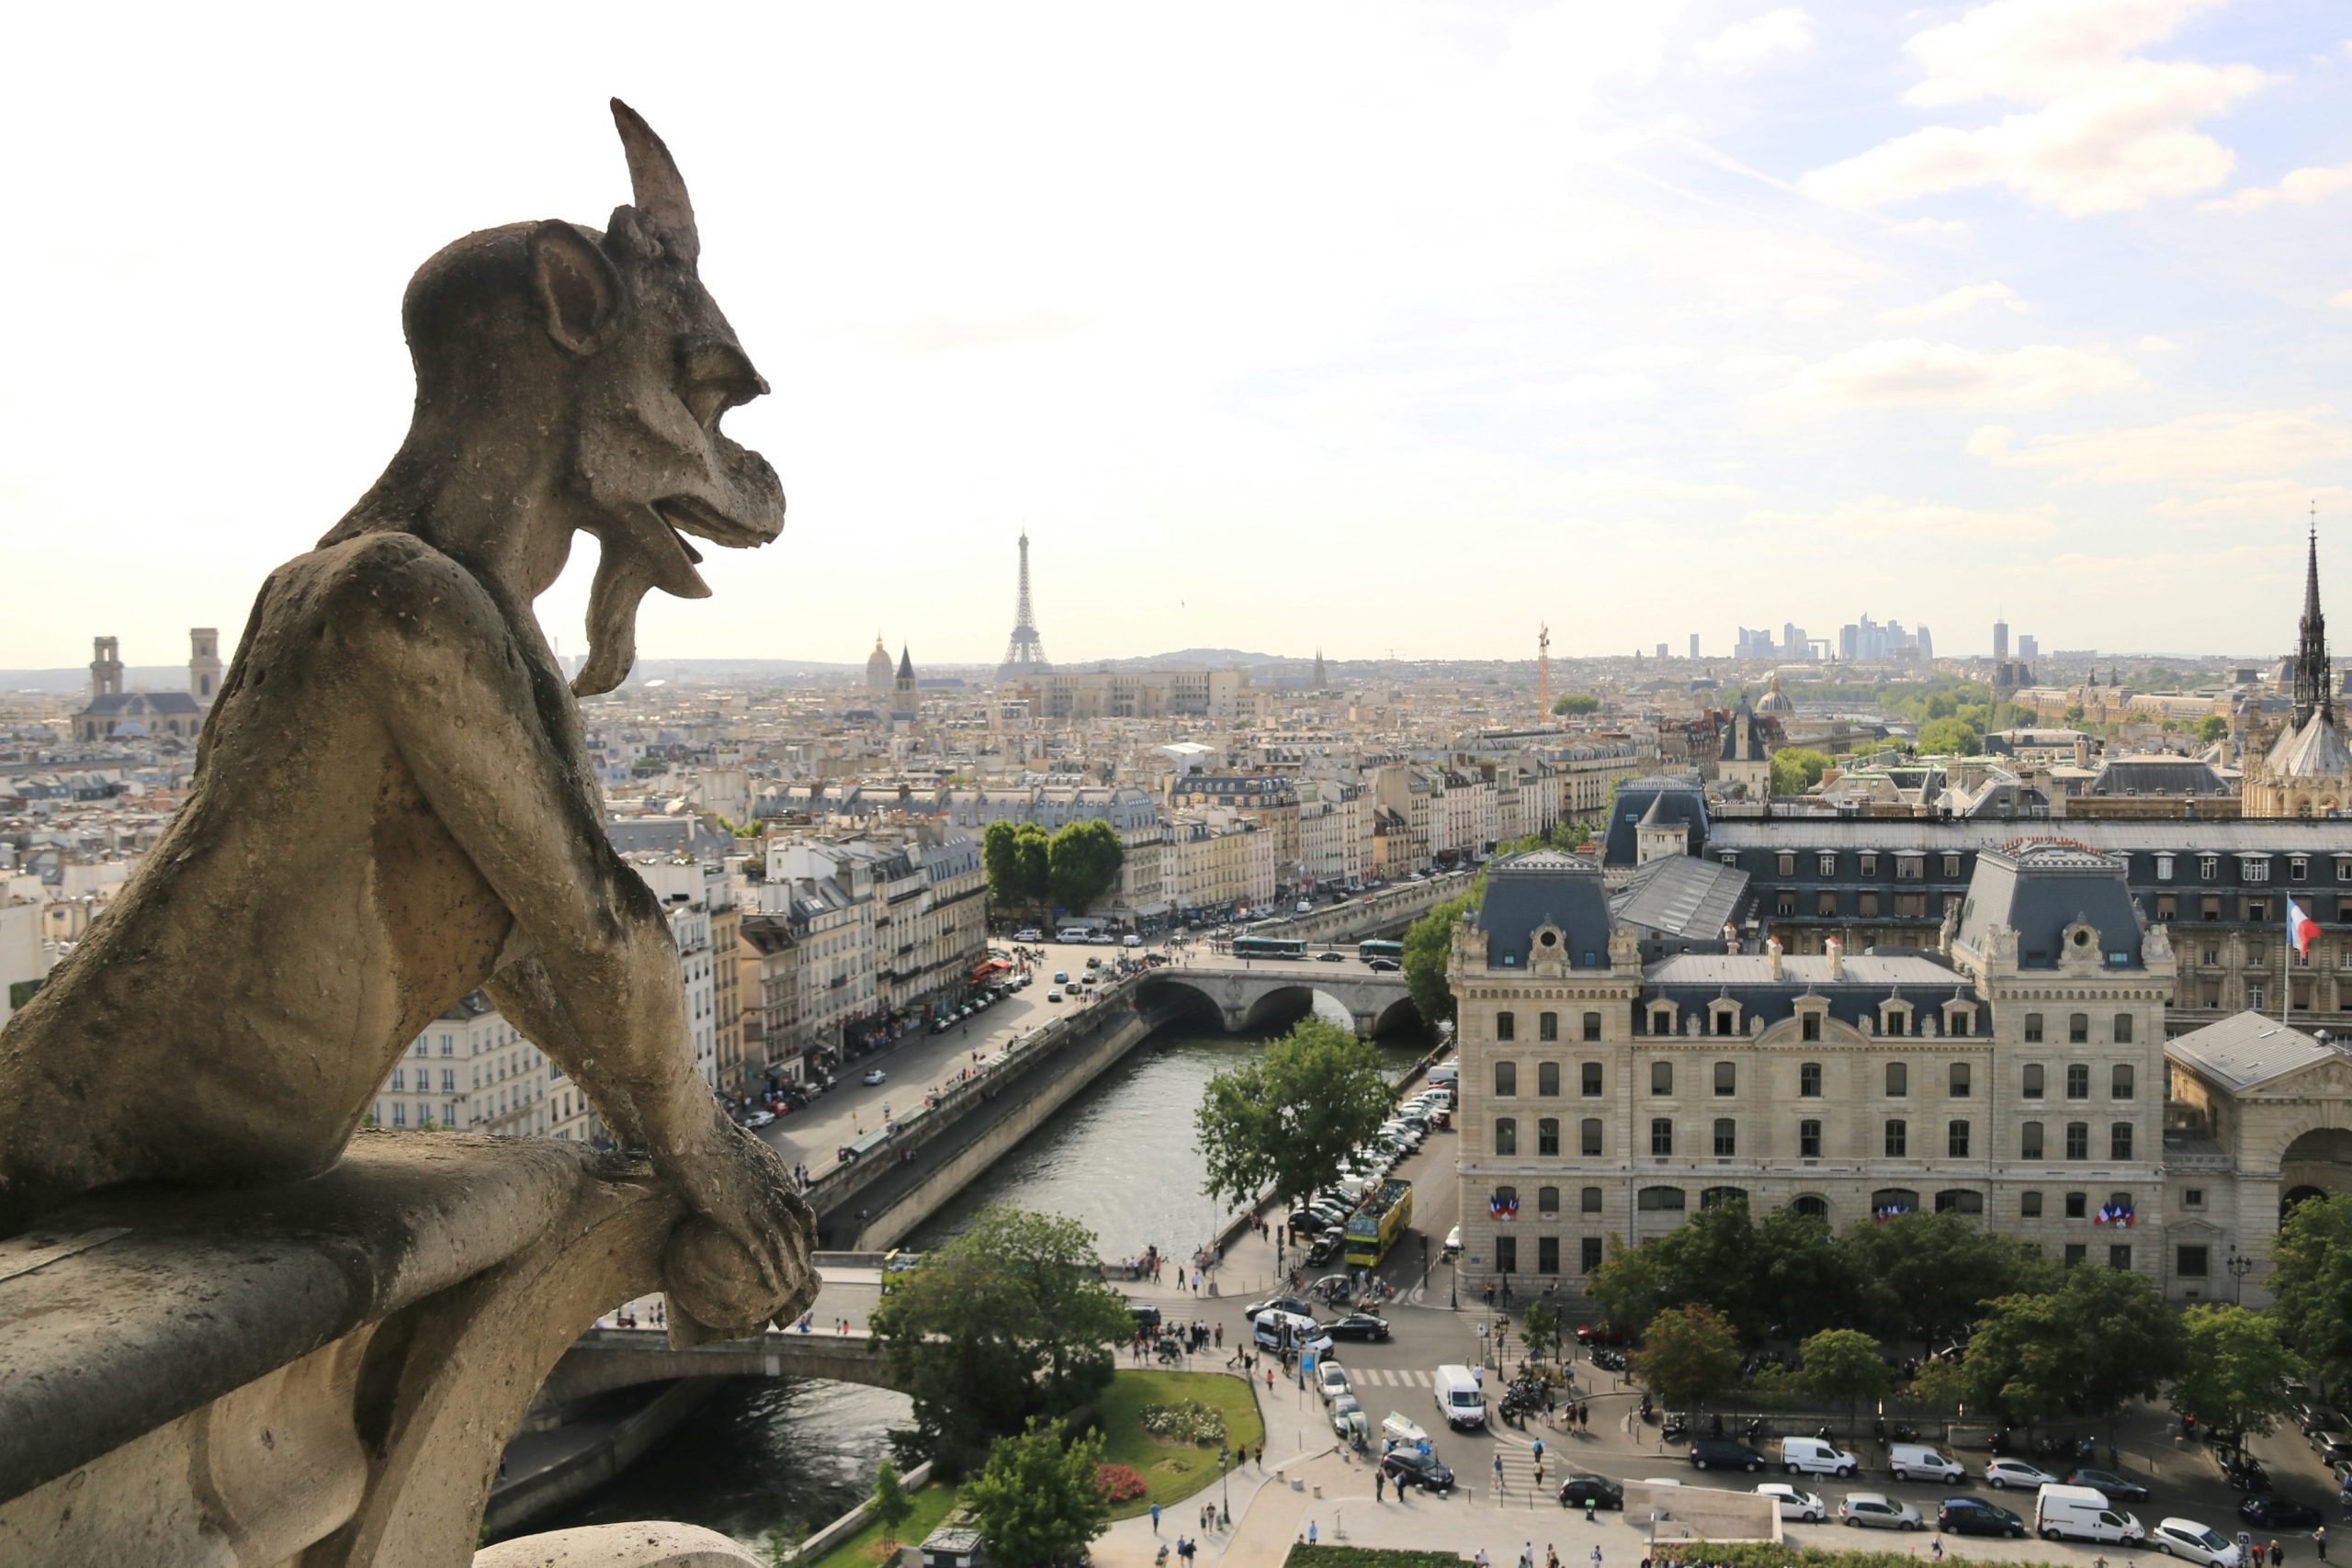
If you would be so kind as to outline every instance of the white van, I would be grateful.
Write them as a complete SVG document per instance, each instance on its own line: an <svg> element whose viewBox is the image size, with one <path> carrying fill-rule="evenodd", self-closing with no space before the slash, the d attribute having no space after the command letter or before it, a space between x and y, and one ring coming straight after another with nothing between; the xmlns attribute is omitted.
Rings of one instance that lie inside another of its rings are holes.
<svg viewBox="0 0 2352 1568"><path fill-rule="evenodd" d="M1124 948L1132 949L1140 948L1143 944L1143 940L1139 934L1130 933L1121 938L1121 944Z"/></svg>
<svg viewBox="0 0 2352 1568"><path fill-rule="evenodd" d="M1860 1461L1856 1455L1839 1450L1832 1444L1815 1438L1792 1437L1782 1440L1781 1457L1783 1469L1788 1473L1831 1474L1841 1478L1852 1476L1859 1470Z"/></svg>
<svg viewBox="0 0 2352 1568"><path fill-rule="evenodd" d="M1434 1378L1435 1400L1450 1426L1457 1427L1479 1427L1485 1426L1487 1411L1481 1385L1469 1368L1462 1365L1444 1365L1437 1369Z"/></svg>
<svg viewBox="0 0 2352 1568"><path fill-rule="evenodd" d="M1918 1478L1951 1483L1963 1483L1968 1475L1965 1467L1931 1447L1915 1444L1895 1443L1890 1448L1890 1470L1898 1481Z"/></svg>
<svg viewBox="0 0 2352 1568"><path fill-rule="evenodd" d="M1460 1073L1459 1065L1455 1063L1446 1063L1430 1066L1426 1074L1427 1081L1434 1086L1457 1086Z"/></svg>
<svg viewBox="0 0 2352 1568"><path fill-rule="evenodd" d="M1309 1346L1318 1337L1320 1325L1312 1317L1278 1310L1270 1310L1259 1313L1253 1323L1255 1341L1261 1347L1272 1349L1283 1348L1286 1329L1291 1348Z"/></svg>
<svg viewBox="0 0 2352 1568"><path fill-rule="evenodd" d="M2033 1526L2043 1539L2069 1538L2086 1541L2137 1546L2144 1540L2144 1530L2135 1517L2112 1507L2105 1495L2095 1487L2051 1483L2039 1487Z"/></svg>
<svg viewBox="0 0 2352 1568"><path fill-rule="evenodd" d="M1091 940L1092 932L1086 927L1067 927L1059 930L1057 933L1057 941L1066 943L1086 943Z"/></svg>

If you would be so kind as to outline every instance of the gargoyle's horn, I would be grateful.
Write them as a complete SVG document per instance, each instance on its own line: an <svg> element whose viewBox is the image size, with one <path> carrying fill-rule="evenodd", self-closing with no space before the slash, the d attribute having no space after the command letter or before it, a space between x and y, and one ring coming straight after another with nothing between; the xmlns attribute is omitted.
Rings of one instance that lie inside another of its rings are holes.
<svg viewBox="0 0 2352 1568"><path fill-rule="evenodd" d="M631 178L634 206L661 231L679 258L691 266L698 260L699 244L694 210L683 178L666 145L637 112L616 97L611 100L611 108L624 147Z"/></svg>

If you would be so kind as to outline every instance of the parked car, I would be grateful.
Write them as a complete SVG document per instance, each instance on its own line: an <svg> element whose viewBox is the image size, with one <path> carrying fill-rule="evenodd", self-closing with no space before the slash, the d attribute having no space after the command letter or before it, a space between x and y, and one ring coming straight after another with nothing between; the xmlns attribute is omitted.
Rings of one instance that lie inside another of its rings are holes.
<svg viewBox="0 0 2352 1568"><path fill-rule="evenodd" d="M866 1086L879 1086L886 1082L887 1075L883 1069L878 1067L867 1070L862 1080Z"/></svg>
<svg viewBox="0 0 2352 1568"><path fill-rule="evenodd" d="M2316 1429L2309 1435L2309 1442L2324 1464L2331 1468L2352 1461L2352 1432L2341 1429Z"/></svg>
<svg viewBox="0 0 2352 1568"><path fill-rule="evenodd" d="M1826 1521L1828 1507L1822 1497L1786 1483L1767 1483L1755 1487L1756 1495L1775 1498L1781 1518L1784 1520L1816 1523Z"/></svg>
<svg viewBox="0 0 2352 1568"><path fill-rule="evenodd" d="M1384 1454L1380 1467L1399 1489L1410 1485L1439 1493L1450 1492L1455 1483L1455 1476L1451 1469L1438 1462L1433 1456L1421 1454L1418 1450L1400 1448Z"/></svg>
<svg viewBox="0 0 2352 1568"><path fill-rule="evenodd" d="M1955 1496L1943 1499L1937 1511L1938 1529L1947 1533L1995 1536L2022 1539L2028 1530L2020 1516L1987 1500L1970 1496Z"/></svg>
<svg viewBox="0 0 2352 1568"><path fill-rule="evenodd" d="M1322 1361L1317 1366L1315 1374L1318 1391L1327 1404L1337 1397L1352 1392L1351 1382L1344 1368L1335 1361Z"/></svg>
<svg viewBox="0 0 2352 1568"><path fill-rule="evenodd" d="M1624 1326L1604 1319L1591 1324L1579 1325L1575 1331L1575 1337L1580 1346L1621 1346L1630 1344L1634 1337L1632 1332Z"/></svg>
<svg viewBox="0 0 2352 1568"><path fill-rule="evenodd" d="M2113 1501L2145 1502L2150 1495L2146 1487L2112 1472L2100 1469L2079 1469L2068 1473L2064 1480L2066 1484L2089 1486L2100 1490Z"/></svg>
<svg viewBox="0 0 2352 1568"><path fill-rule="evenodd" d="M1566 1507L1586 1507L1588 1504L1600 1510L1622 1509L1623 1501L1622 1485L1597 1475L1572 1472L1564 1477L1558 1490L1559 1503Z"/></svg>
<svg viewBox="0 0 2352 1568"><path fill-rule="evenodd" d="M1354 1312L1327 1325L1327 1330L1334 1339L1356 1339L1373 1341L1385 1341L1391 1337L1391 1326L1387 1321L1369 1312Z"/></svg>
<svg viewBox="0 0 2352 1568"><path fill-rule="evenodd" d="M755 1129L764 1127L773 1123L776 1118L771 1111L756 1110L748 1114L744 1121L744 1126Z"/></svg>
<svg viewBox="0 0 2352 1568"><path fill-rule="evenodd" d="M1049 990L1046 999L1047 1003L1057 1004L1064 1000L1064 993L1059 989Z"/></svg>
<svg viewBox="0 0 2352 1568"><path fill-rule="evenodd" d="M2241 1568L2242 1554L2236 1543L2200 1523L2182 1517L2168 1517L2160 1521L2149 1535L2150 1541L2161 1554L2181 1558L2202 1568Z"/></svg>
<svg viewBox="0 0 2352 1568"><path fill-rule="evenodd" d="M2331 1407L2317 1404L2308 1404L2298 1412L2298 1424L2301 1432L2307 1435L2317 1430L2342 1430L2347 1426L2343 1416Z"/></svg>
<svg viewBox="0 0 2352 1568"><path fill-rule="evenodd" d="M2250 1496L2241 1503L2238 1512L2241 1520L2265 1529L2307 1531L2324 1522L2321 1512L2314 1507L2274 1495Z"/></svg>
<svg viewBox="0 0 2352 1568"><path fill-rule="evenodd" d="M1261 1314L1269 1311L1285 1312L1302 1317L1313 1316L1311 1305L1302 1298L1285 1294L1276 1296L1245 1307L1243 1314L1246 1320L1254 1323Z"/></svg>
<svg viewBox="0 0 2352 1568"><path fill-rule="evenodd" d="M1737 1440L1723 1438L1701 1438L1691 1444L1689 1453L1690 1461L1695 1469L1705 1470L1712 1468L1742 1469L1751 1472L1759 1472L1767 1461L1760 1452Z"/></svg>
<svg viewBox="0 0 2352 1568"><path fill-rule="evenodd" d="M2058 1478L2024 1461L2002 1457L1989 1461L1984 1472L1984 1478L1988 1484L1997 1490L2012 1486L2029 1489L2058 1483Z"/></svg>
<svg viewBox="0 0 2352 1568"><path fill-rule="evenodd" d="M1838 1508L1839 1522L1849 1528L1868 1528L1918 1530L1926 1528L1919 1514L1908 1506L1874 1493L1852 1493Z"/></svg>

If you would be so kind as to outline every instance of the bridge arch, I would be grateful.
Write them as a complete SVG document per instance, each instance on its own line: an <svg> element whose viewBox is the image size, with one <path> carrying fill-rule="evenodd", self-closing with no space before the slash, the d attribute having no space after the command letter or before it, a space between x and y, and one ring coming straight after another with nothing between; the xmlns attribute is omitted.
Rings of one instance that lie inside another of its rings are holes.
<svg viewBox="0 0 2352 1568"><path fill-rule="evenodd" d="M1417 1005L1408 994L1388 1003L1375 1017L1371 1032L1375 1039L1400 1030L1423 1027L1425 1022Z"/></svg>
<svg viewBox="0 0 2352 1568"><path fill-rule="evenodd" d="M664 1333L651 1330L592 1330L564 1354L547 1380L543 1399L552 1404L567 1404L616 1389L695 1377L806 1377L889 1389L898 1387L886 1374L883 1359L862 1337L770 1333L753 1340L708 1345L684 1350L669 1348Z"/></svg>

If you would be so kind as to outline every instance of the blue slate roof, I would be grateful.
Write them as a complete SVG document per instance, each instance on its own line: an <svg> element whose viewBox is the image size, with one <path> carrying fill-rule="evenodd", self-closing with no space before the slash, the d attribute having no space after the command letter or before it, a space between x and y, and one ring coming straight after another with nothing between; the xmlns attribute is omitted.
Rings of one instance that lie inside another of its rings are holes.
<svg viewBox="0 0 2352 1568"><path fill-rule="evenodd" d="M1959 941L1981 951L1991 925L2004 925L2017 931L2019 967L2046 969L2057 967L2066 928L2080 919L2098 930L2099 949L2109 967L2140 967L2143 962L2141 929L2127 881L2127 863L2075 840L2053 838L2021 839L1978 854L1960 921Z"/></svg>
<svg viewBox="0 0 2352 1568"><path fill-rule="evenodd" d="M1484 896L1473 917L1475 928L1486 936L1486 961L1490 968L1526 967L1539 929L1547 925L1559 929L1572 967L1604 968L1609 964L1610 903L1601 870L1593 861L1564 852L1543 849L1497 860L1487 868Z"/></svg>

